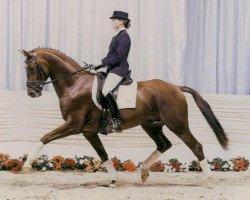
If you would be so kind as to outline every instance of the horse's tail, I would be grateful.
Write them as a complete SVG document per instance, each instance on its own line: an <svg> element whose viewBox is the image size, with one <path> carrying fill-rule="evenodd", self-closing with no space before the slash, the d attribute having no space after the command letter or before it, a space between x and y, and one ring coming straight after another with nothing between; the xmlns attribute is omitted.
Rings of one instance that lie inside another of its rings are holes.
<svg viewBox="0 0 250 200"><path fill-rule="evenodd" d="M178 87L182 90L181 91L189 93L193 96L194 100L208 123L213 130L219 142L223 149L227 149L228 143L229 141L220 123L216 117L209 104L203 99L199 93L191 88L184 86L180 86Z"/></svg>

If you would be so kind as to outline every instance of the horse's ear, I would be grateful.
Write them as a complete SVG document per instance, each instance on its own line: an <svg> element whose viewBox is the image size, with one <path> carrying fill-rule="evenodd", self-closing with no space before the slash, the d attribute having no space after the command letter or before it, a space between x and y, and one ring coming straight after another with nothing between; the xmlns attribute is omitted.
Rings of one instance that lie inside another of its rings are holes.
<svg viewBox="0 0 250 200"><path fill-rule="evenodd" d="M28 53L28 52L23 49L21 50L19 50L23 55L29 58L30 57L32 56Z"/></svg>

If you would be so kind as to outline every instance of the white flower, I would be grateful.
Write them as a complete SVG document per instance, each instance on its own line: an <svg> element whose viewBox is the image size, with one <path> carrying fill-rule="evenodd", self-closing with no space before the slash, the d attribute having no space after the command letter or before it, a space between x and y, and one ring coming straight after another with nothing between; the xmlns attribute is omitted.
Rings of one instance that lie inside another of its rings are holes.
<svg viewBox="0 0 250 200"><path fill-rule="evenodd" d="M215 168L214 165L211 165L210 169L214 169Z"/></svg>
<svg viewBox="0 0 250 200"><path fill-rule="evenodd" d="M44 167L43 166L42 171L46 171L47 169L48 168Z"/></svg>
<svg viewBox="0 0 250 200"><path fill-rule="evenodd" d="M48 166L51 168L53 167L53 164L51 163L50 162Z"/></svg>
<svg viewBox="0 0 250 200"><path fill-rule="evenodd" d="M186 163L185 162L183 166L182 164L182 170L185 171L189 171L189 165Z"/></svg>
<svg viewBox="0 0 250 200"><path fill-rule="evenodd" d="M165 171L170 172L172 170L170 165L166 164Z"/></svg>
<svg viewBox="0 0 250 200"><path fill-rule="evenodd" d="M85 162L83 161L85 160L81 159L77 161L79 162L78 163L81 165Z"/></svg>
<svg viewBox="0 0 250 200"><path fill-rule="evenodd" d="M230 166L226 163L221 167L224 168L228 168Z"/></svg>
<svg viewBox="0 0 250 200"><path fill-rule="evenodd" d="M229 162L230 168L229 168L232 172L234 165L234 164L231 160Z"/></svg>

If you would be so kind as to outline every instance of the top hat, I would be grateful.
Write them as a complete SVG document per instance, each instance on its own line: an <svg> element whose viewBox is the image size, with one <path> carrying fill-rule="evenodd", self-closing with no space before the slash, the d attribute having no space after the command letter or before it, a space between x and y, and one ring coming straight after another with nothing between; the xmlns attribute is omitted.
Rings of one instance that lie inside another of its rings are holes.
<svg viewBox="0 0 250 200"><path fill-rule="evenodd" d="M113 14L114 15L109 18L112 19L124 19L129 21L130 23L130 19L128 17L128 13L127 12L119 11L114 11Z"/></svg>

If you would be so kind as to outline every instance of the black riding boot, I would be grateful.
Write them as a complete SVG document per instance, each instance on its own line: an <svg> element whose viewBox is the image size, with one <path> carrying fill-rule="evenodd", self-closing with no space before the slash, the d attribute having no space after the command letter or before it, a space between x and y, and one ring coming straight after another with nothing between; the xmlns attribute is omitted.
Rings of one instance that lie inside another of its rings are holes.
<svg viewBox="0 0 250 200"><path fill-rule="evenodd" d="M114 126L114 131L116 132L120 132L118 133L122 132L122 128L123 128L120 114L118 108L117 103L111 92L107 94L106 98L108 107L109 107L113 120Z"/></svg>

